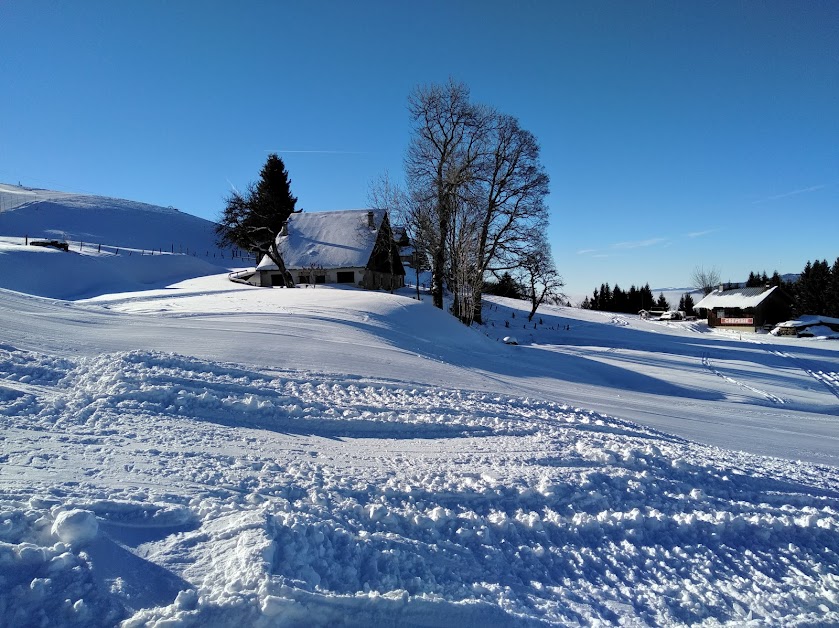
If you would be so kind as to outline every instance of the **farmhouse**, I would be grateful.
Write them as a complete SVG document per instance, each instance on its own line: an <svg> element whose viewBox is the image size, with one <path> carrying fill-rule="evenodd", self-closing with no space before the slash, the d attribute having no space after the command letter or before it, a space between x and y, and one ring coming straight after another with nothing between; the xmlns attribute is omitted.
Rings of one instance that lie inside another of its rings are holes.
<svg viewBox="0 0 839 628"><path fill-rule="evenodd" d="M714 290L696 304L695 309L708 309L708 326L746 331L755 331L767 325L772 325L788 319L791 315L792 299L778 287L754 287L723 290L721 285L718 290Z"/></svg>
<svg viewBox="0 0 839 628"><path fill-rule="evenodd" d="M404 286L405 272L395 243L386 210L349 210L325 212L305 212L292 214L283 230L276 238L277 247L295 284L348 284L361 286L368 289L394 289ZM260 286L284 285L276 264L266 255L262 258L250 282Z"/></svg>

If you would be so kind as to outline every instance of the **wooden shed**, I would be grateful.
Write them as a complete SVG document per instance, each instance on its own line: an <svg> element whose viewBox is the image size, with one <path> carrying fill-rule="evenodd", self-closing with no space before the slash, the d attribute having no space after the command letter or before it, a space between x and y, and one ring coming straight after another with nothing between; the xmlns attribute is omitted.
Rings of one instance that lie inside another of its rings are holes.
<svg viewBox="0 0 839 628"><path fill-rule="evenodd" d="M708 326L746 331L755 331L769 325L774 325L789 318L792 312L793 299L778 287L761 287L739 288L727 290L720 289L712 291L695 305L696 310L707 310Z"/></svg>

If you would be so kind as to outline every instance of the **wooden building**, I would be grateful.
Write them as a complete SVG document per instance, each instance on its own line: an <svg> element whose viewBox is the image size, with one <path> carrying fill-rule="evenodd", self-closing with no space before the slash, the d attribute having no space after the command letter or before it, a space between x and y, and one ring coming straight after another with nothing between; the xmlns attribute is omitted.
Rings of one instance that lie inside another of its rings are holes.
<svg viewBox="0 0 839 628"><path fill-rule="evenodd" d="M403 287L405 273L391 229L387 212L383 210L345 210L326 212L302 212L291 215L285 227L276 240L278 249L288 270L296 284L349 284L371 289L393 289ZM276 264L266 254L259 264L250 281L259 286L284 285Z"/></svg>
<svg viewBox="0 0 839 628"><path fill-rule="evenodd" d="M695 310L707 310L708 326L746 331L754 331L789 319L792 312L792 298L778 287L757 287L723 290L722 286L717 290L712 291L695 305Z"/></svg>

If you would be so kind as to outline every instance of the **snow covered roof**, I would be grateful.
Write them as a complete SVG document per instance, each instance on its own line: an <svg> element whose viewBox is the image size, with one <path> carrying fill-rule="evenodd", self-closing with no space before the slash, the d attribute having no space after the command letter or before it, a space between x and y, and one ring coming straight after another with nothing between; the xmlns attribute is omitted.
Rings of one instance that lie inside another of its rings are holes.
<svg viewBox="0 0 839 628"><path fill-rule="evenodd" d="M288 222L287 235L277 235L277 246L288 269L308 268L314 265L324 268L344 268L365 267L370 259L378 234L378 230L386 214L384 209L363 209L322 212L304 212L291 215ZM261 270L276 270L277 266L265 255L256 269ZM374 228L369 227L368 216L372 211Z"/></svg>
<svg viewBox="0 0 839 628"><path fill-rule="evenodd" d="M698 309L731 308L738 308L743 309L757 307L777 289L777 287L772 287L768 289L764 287L752 287L748 288L740 288L728 290L714 290L697 303L694 307Z"/></svg>
<svg viewBox="0 0 839 628"><path fill-rule="evenodd" d="M778 324L779 327L805 327L817 325L834 326L839 327L839 318L816 315L802 315L796 320L786 321Z"/></svg>

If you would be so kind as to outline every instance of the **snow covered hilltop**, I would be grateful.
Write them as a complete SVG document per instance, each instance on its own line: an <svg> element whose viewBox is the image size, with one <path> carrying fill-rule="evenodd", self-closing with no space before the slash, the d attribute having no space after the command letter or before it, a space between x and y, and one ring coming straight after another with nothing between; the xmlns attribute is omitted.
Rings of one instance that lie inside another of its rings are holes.
<svg viewBox="0 0 839 628"><path fill-rule="evenodd" d="M0 214L0 596L0 626L621 625L827 626L839 624L839 350L832 341L714 333L700 323L676 324L566 308L545 308L527 325L524 303L491 298L486 327L469 329L438 310L402 295L319 287L313 290L262 289L231 283L219 265L167 278L188 255L123 256L124 276L148 280L97 288L77 275L83 261L105 263L93 250L69 253L25 247L20 233L4 233ZM507 346L499 338L514 333L521 345ZM39 296L18 278L25 269Z"/></svg>
<svg viewBox="0 0 839 628"><path fill-rule="evenodd" d="M52 239L59 238L78 243L101 244L127 249L194 254L210 258L220 253L215 242L215 223L174 209L121 199L82 194L73 194L48 190L0 184L0 236L9 236Z"/></svg>

